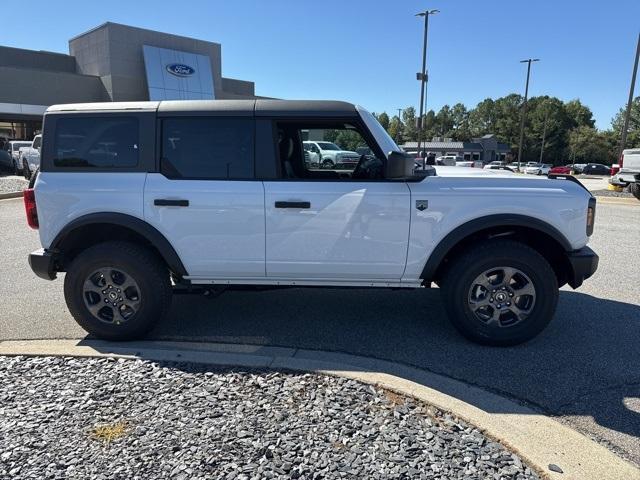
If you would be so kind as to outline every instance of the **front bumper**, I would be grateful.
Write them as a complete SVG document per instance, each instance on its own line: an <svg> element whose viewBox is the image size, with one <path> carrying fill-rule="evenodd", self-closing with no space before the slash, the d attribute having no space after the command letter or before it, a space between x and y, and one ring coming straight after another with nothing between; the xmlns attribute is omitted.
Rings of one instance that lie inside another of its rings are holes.
<svg viewBox="0 0 640 480"><path fill-rule="evenodd" d="M53 254L42 248L31 253L28 258L30 267L38 277L49 280L54 280L57 275L55 266L56 264L56 260Z"/></svg>
<svg viewBox="0 0 640 480"><path fill-rule="evenodd" d="M568 284L575 289L582 285L583 281L592 276L595 271L597 270L599 259L598 255L590 248L586 246L578 250L574 251L568 253L568 259L572 270L569 273Z"/></svg>

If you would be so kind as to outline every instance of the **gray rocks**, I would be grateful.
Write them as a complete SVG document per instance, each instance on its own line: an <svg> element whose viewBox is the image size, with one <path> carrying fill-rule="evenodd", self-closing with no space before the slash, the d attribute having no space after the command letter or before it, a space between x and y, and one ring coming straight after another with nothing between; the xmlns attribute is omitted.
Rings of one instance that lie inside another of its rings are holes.
<svg viewBox="0 0 640 480"><path fill-rule="evenodd" d="M400 479L531 479L538 478L522 461L473 427L445 413L390 392L346 379L318 375L211 368L186 364L161 364L136 360L0 357L0 478L191 479L331 479L335 478Z"/></svg>

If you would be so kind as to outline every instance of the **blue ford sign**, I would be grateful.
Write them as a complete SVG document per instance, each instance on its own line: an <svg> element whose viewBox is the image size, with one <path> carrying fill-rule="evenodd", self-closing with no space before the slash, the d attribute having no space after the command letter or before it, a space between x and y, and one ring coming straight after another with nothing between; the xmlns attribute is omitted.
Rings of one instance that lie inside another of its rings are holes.
<svg viewBox="0 0 640 480"><path fill-rule="evenodd" d="M174 63L176 64L170 64L166 66L167 71L172 74L177 76L184 77L193 75L195 73L195 69L192 67L184 64L180 64Z"/></svg>

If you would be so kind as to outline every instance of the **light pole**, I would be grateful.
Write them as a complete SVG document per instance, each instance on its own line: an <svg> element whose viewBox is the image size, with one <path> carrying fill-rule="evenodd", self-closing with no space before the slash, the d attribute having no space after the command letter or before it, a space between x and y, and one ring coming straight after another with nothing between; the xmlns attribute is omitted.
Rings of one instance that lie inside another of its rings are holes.
<svg viewBox="0 0 640 480"><path fill-rule="evenodd" d="M400 142L402 137L402 125L403 127L402 120L402 108L397 108L398 113L398 117L399 121L398 124L397 137L396 141Z"/></svg>
<svg viewBox="0 0 640 480"><path fill-rule="evenodd" d="M634 89L636 77L640 55L640 35L639 33L635 61L632 76L627 106L626 108L624 122L622 132L618 158L620 158L625 147L630 114L633 100Z"/></svg>
<svg viewBox="0 0 640 480"><path fill-rule="evenodd" d="M539 59L530 59L532 58L520 61L520 63L528 63L527 71L527 75L524 100L522 107L521 119L520 128L520 137L518 151L518 162L517 171L520 172L521 159L524 136L524 128L526 113L528 94L529 83L530 77L531 63L539 61Z"/></svg>
<svg viewBox="0 0 640 480"><path fill-rule="evenodd" d="M435 10L426 10L415 15L418 17L424 17L424 33L422 59L422 68L421 72L417 73L417 79L421 81L420 94L419 116L417 121L418 131L418 143L417 154L420 155L423 130L423 115L426 101L425 92L426 83L428 80L426 70L426 54L427 48L428 22L429 16L439 13L439 10L433 9ZM423 169L425 168L427 159L423 158Z"/></svg>

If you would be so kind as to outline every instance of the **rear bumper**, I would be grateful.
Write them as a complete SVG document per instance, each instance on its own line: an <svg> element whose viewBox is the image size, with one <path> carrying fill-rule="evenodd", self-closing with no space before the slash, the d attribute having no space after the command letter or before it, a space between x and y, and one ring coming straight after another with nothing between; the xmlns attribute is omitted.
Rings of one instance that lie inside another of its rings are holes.
<svg viewBox="0 0 640 480"><path fill-rule="evenodd" d="M571 266L571 270L569 273L568 284L575 289L582 285L583 281L592 276L595 271L597 270L599 259L598 255L591 249L586 246L578 250L568 253L568 259Z"/></svg>
<svg viewBox="0 0 640 480"><path fill-rule="evenodd" d="M40 249L31 253L28 258L30 267L38 277L49 280L54 280L57 275L55 267L55 258L53 254L43 249Z"/></svg>

